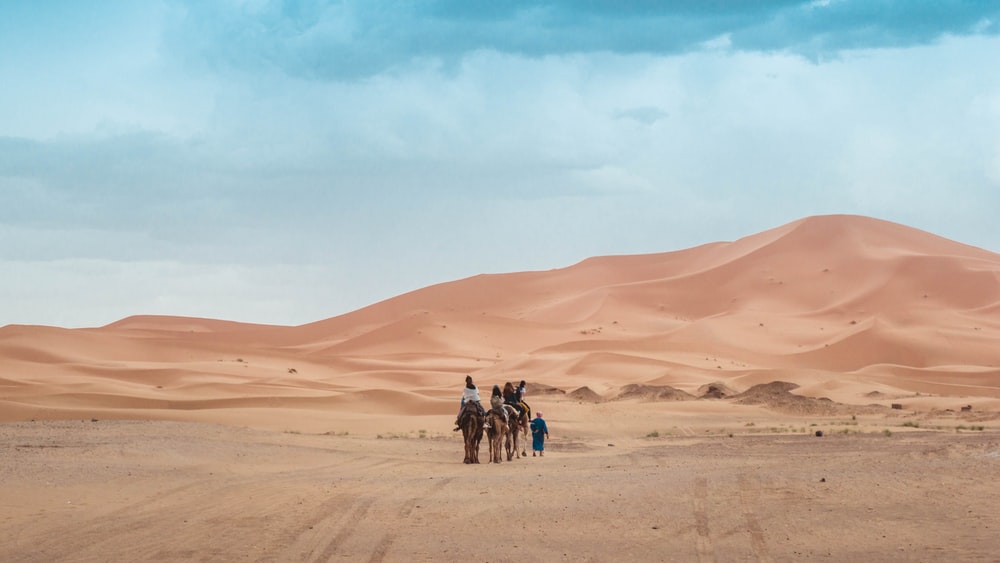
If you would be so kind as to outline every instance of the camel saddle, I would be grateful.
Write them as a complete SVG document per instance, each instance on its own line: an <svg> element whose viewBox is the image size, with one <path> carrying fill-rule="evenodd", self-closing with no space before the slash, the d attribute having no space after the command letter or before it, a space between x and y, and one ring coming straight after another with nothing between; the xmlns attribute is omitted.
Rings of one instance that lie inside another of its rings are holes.
<svg viewBox="0 0 1000 563"><path fill-rule="evenodd" d="M470 400L465 403L462 408L460 412L457 420L459 425L463 424L466 418L471 415L475 414L479 414L481 405L477 405L475 401Z"/></svg>

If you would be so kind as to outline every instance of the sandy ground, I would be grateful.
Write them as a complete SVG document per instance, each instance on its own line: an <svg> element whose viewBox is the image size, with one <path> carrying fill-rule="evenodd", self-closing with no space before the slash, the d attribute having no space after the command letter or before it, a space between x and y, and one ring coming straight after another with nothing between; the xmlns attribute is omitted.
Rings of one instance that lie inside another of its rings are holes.
<svg viewBox="0 0 1000 563"><path fill-rule="evenodd" d="M390 561L435 560L868 561L1000 561L1000 346L1000 255L905 227L861 216L812 217L735 241L656 255L601 257L551 271L479 276L418 290L351 313L292 328L166 316L133 316L103 327L80 329L7 325L0 329L0 561ZM451 431L465 374L473 374L485 401L492 385L526 379L530 405L545 412L552 436L546 457L464 466L461 437Z"/></svg>
<svg viewBox="0 0 1000 563"><path fill-rule="evenodd" d="M528 457L498 464L462 465L462 440L443 416L434 427L412 428L401 418L397 432L313 434L183 422L79 420L0 424L3 463L0 467L0 561L331 561L479 560L484 561L801 561L994 561L1000 551L1000 487L1000 435L993 424L973 424L952 413L936 420L911 413L822 417L775 416L763 408L726 405L727 419L663 407L663 403L624 402L596 405L541 401L539 405L561 415L549 417L552 437L543 457Z"/></svg>

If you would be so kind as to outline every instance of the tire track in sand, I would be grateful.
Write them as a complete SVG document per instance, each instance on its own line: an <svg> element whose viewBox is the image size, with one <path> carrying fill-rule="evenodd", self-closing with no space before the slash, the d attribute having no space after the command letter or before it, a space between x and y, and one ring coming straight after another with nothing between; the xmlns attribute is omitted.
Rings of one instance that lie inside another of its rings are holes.
<svg viewBox="0 0 1000 563"><path fill-rule="evenodd" d="M741 507L747 531L750 535L751 546L756 557L762 563L768 563L772 561L765 539L765 535L756 515L755 508L759 501L761 488L759 477L744 473L739 475L739 494Z"/></svg>
<svg viewBox="0 0 1000 563"><path fill-rule="evenodd" d="M707 510L708 482L707 478L699 477L694 481L693 508L693 512L695 523L696 540L695 545L699 562L705 563L715 561L714 550L710 536L710 531Z"/></svg>
<svg viewBox="0 0 1000 563"><path fill-rule="evenodd" d="M212 481L204 479L195 481L162 490L136 501L129 502L100 516L83 515L80 521L42 537L31 539L33 557L28 559L41 561L83 559L95 558L99 554L115 549L125 559L137 560L153 558L158 553L174 547L174 537L148 533L163 525L165 521L173 522L184 521L184 514L202 514L222 509L215 507L205 507L203 503L205 497L211 489ZM122 537L130 537L134 540L123 546L118 540ZM81 550L80 545L87 546ZM141 536L141 540L134 539Z"/></svg>
<svg viewBox="0 0 1000 563"><path fill-rule="evenodd" d="M374 498L362 498L354 503L351 510L343 514L336 522L329 526L322 526L321 533L329 528L336 530L334 534L324 541L317 542L315 547L305 554L304 561L330 561L344 542L355 532L374 502Z"/></svg>
<svg viewBox="0 0 1000 563"><path fill-rule="evenodd" d="M411 515L413 510L417 507L419 502L432 496L447 487L456 477L447 477L442 479L427 489L424 494L411 497L404 501L399 510L398 514L400 519L406 519ZM387 533L379 542L373 552L369 560L370 563L379 563L383 561L390 547L395 541L397 534L391 533Z"/></svg>
<svg viewBox="0 0 1000 563"><path fill-rule="evenodd" d="M305 530L297 535L287 550L296 560L307 561L327 561L339 555L356 557L359 545L353 545L346 551L343 545L367 525L371 529L369 513L376 500L382 499L383 495L368 493L361 495L340 494L321 503L313 512L311 517L304 525ZM404 464L406 460L373 456L362 456L337 467L342 470L346 467L368 474L376 474ZM373 560L381 560L394 538L386 536L381 539L373 549ZM412 511L419 498L405 502L400 511L408 514Z"/></svg>

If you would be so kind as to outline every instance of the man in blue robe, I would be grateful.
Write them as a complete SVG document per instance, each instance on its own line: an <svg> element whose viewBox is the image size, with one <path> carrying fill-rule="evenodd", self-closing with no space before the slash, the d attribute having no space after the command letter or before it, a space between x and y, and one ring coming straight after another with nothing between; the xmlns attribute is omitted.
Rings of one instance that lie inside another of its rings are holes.
<svg viewBox="0 0 1000 563"><path fill-rule="evenodd" d="M536 417L531 423L533 452L533 457L537 455L544 456L544 441L549 436L546 422L544 421L542 412L537 412Z"/></svg>

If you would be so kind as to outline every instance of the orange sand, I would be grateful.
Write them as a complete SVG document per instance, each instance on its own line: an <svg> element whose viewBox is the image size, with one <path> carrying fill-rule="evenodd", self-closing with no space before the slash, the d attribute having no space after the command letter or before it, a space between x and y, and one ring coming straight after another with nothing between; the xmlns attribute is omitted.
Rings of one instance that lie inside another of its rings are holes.
<svg viewBox="0 0 1000 563"><path fill-rule="evenodd" d="M966 471L997 472L996 429L1000 400L1000 255L893 223L855 216L811 217L732 242L652 255L599 257L552 271L479 276L425 288L337 317L295 327L244 324L208 319L136 316L91 330L11 325L0 328L0 419L5 437L0 560L205 559L322 560L344 556L356 560L462 559L471 545L457 537L466 516L485 534L493 504L508 502L493 487L524 491L536 485L553 491L530 493L545 510L523 509L530 521L498 525L521 538L527 550L493 553L483 541L474 556L483 560L628 559L662 560L935 559L946 552L912 552L934 537L939 548L970 557L1000 552L996 516L987 515L998 490L960 476ZM511 474L461 466L461 439L450 431L465 374L472 374L485 398L493 384L527 379L530 404L545 411L553 432L548 458L501 464ZM880 494L903 510L924 509L940 519L973 517L964 524L893 518L881 511ZM344 522L374 517L399 527L352 538ZM831 470L851 476L849 491L810 485ZM193 523L239 539L207 542L185 528ZM903 526L865 536L858 518L879 526ZM274 524L305 527L292 535L263 531ZM647 497L661 485L680 488L672 498ZM525 531L562 518L548 537ZM288 514L297 498L309 509L300 520ZM418 544L423 528L436 533L439 544ZM810 474L797 477L781 458L798 462ZM168 444L165 450L143 443L140 431ZM87 499L85 507L60 505L62 497ZM831 525L853 531L853 541L836 536ZM263 547L255 552L245 542L257 534ZM200 511L207 497L224 509ZM561 474L558 466L579 472L579 481ZM811 436L816 428L828 431L823 443ZM155 521L161 501L168 521ZM702 398L712 386L723 398ZM776 380L795 384L753 388ZM383 500L399 491L402 504ZM425 503L435 511L420 521ZM73 514L87 518L81 532ZM137 544L120 539L135 532ZM282 487L268 479L291 479Z"/></svg>

